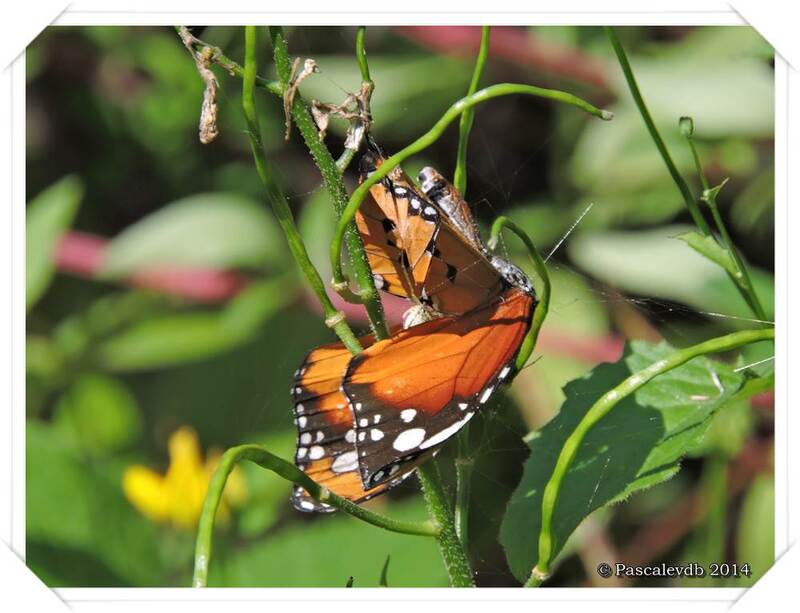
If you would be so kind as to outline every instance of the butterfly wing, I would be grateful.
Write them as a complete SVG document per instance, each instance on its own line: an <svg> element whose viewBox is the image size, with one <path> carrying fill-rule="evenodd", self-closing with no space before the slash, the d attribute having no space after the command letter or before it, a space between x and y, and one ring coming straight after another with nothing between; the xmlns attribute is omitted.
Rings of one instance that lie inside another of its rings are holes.
<svg viewBox="0 0 800 613"><path fill-rule="evenodd" d="M340 388L345 369L353 355L340 343L317 348L310 353L296 373L292 389L295 419L298 434L295 458L296 465L315 481L338 495L355 503L363 502L389 489L411 474L414 467L410 466L399 473L395 477L367 490L362 485L355 442L356 437L352 410ZM313 499L304 488L296 486L292 495L292 503L298 510L309 512L315 511L328 512L334 509ZM361 340L365 345L372 341L370 337Z"/></svg>
<svg viewBox="0 0 800 613"><path fill-rule="evenodd" d="M378 342L351 360L341 387L354 410L356 441L361 479L366 488L376 487L400 474L410 462L414 462L423 454L434 451L467 423L511 372L514 358L528 329L535 306L535 300L530 294L512 288L499 300L464 315L441 318L403 331L387 340Z"/></svg>
<svg viewBox="0 0 800 613"><path fill-rule="evenodd" d="M486 257L467 205L459 198L461 217L453 218L416 189L405 173L398 167L373 186L355 218L378 288L393 294L430 305L441 314L460 314L492 301L504 290L502 277ZM383 157L369 150L361 159L362 181L383 162ZM442 195L441 189L432 193Z"/></svg>
<svg viewBox="0 0 800 613"><path fill-rule="evenodd" d="M439 214L429 201L418 193L405 173L398 167L382 180L371 187L369 194L356 214L356 224L365 246L366 254L378 288L398 296L411 299L419 298L433 255L433 247L439 226ZM384 161L380 156L368 151L361 159L362 181Z"/></svg>

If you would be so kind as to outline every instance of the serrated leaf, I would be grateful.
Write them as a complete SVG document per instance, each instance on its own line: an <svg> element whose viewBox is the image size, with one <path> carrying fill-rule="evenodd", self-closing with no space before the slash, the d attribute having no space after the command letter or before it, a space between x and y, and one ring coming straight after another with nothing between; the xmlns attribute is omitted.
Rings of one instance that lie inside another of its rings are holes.
<svg viewBox="0 0 800 613"><path fill-rule="evenodd" d="M735 264L729 252L719 244L717 240L712 236L704 236L694 231L689 231L677 235L676 238L685 242L698 253L720 266L732 275L737 275L737 270Z"/></svg>
<svg viewBox="0 0 800 613"><path fill-rule="evenodd" d="M172 203L127 228L110 242L104 255L101 273L105 278L116 278L129 275L144 268L155 266L166 266L259 267L280 261L287 250L284 238L264 206L235 194L220 192L194 195Z"/></svg>
<svg viewBox="0 0 800 613"><path fill-rule="evenodd" d="M45 292L55 271L54 255L59 237L71 224L77 212L80 201L83 195L83 186L76 176L67 176L50 186L30 202L26 211L26 311L30 309Z"/></svg>
<svg viewBox="0 0 800 613"><path fill-rule="evenodd" d="M743 378L726 365L704 358L698 358L652 380L632 395L624 398L587 434L563 482L558 505L553 518L554 556L559 552L572 532L592 511L668 479L678 471L681 458L701 441L709 425L711 416L741 386ZM501 528L500 538L513 573L524 582L537 562L543 488L551 476L560 450L583 416L600 396L630 376L674 351L669 345L634 342L628 346L622 359L615 364L600 364L584 377L571 382L564 389L566 399L558 415L540 431L529 436L530 455L520 484L513 495Z"/></svg>

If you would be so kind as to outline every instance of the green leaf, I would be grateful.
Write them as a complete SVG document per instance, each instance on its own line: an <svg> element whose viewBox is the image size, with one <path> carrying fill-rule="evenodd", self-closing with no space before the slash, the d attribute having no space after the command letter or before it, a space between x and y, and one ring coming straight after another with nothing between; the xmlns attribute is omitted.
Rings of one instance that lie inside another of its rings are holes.
<svg viewBox="0 0 800 613"><path fill-rule="evenodd" d="M682 555L682 563L687 564L694 562L698 563L707 570L711 563L718 563L725 559L725 551L727 527L727 459L714 455L705 461L698 489L699 493L707 508L707 514L703 521L693 529ZM684 587L697 586L719 586L720 579L707 575L701 578L693 577L684 577L676 582Z"/></svg>
<svg viewBox="0 0 800 613"><path fill-rule="evenodd" d="M125 448L138 437L141 430L141 419L139 408L133 395L121 381L113 377L97 374L82 374L60 398L55 411L55 424L76 440L84 450L92 454L103 454Z"/></svg>
<svg viewBox="0 0 800 613"><path fill-rule="evenodd" d="M613 231L582 233L572 237L567 247L569 255L578 266L596 278L626 292L683 303L699 310L731 317L752 318L752 313L727 275L719 266L673 239L676 235L690 231L691 227L675 225L633 232ZM758 268L749 267L751 279L769 317L774 313L774 281L772 275ZM751 325L749 322L717 318L731 327Z"/></svg>
<svg viewBox="0 0 800 613"><path fill-rule="evenodd" d="M678 471L681 458L702 440L713 414L741 386L743 378L726 365L703 358L698 358L650 381L633 394L622 399L586 436L563 482L558 505L553 518L554 555L558 554L571 533L592 511L670 478ZM667 356L674 350L665 343L654 345L643 342L632 342L620 362L599 365L584 377L573 381L565 387L566 400L557 416L540 431L528 436L531 451L521 482L513 496L502 525L500 537L513 573L521 581L526 580L537 561L543 490L553 471L557 457L566 440L591 406L606 392L634 373Z"/></svg>
<svg viewBox="0 0 800 613"><path fill-rule="evenodd" d="M695 231L688 231L680 234L676 236L677 239L685 241L691 248L713 262L717 264L734 276L738 273L734 262L729 252L712 236L704 236Z"/></svg>
<svg viewBox="0 0 800 613"><path fill-rule="evenodd" d="M773 478L768 475L760 475L754 481L745 495L739 520L736 548L737 559L735 561L740 565L748 563L753 574L749 577L743 577L738 581L738 585L747 586L753 585L774 563L774 519L775 491Z"/></svg>
<svg viewBox="0 0 800 613"><path fill-rule="evenodd" d="M288 291L282 279L255 283L239 294L221 312L198 312L180 313L158 316L139 322L104 342L98 348L99 361L104 367L114 371L140 370L170 366L201 360L231 349L252 339L262 324L293 297L293 292Z"/></svg>
<svg viewBox="0 0 800 613"><path fill-rule="evenodd" d="M26 311L30 309L45 292L52 278L55 269L54 258L57 242L61 235L71 224L77 212L80 201L83 195L83 185L76 176L66 176L48 188L29 203L26 213Z"/></svg>
<svg viewBox="0 0 800 613"><path fill-rule="evenodd" d="M271 534L269 538L223 550L222 543L216 544L209 574L209 586L232 587L342 587L350 576L355 577L355 585L362 587L379 587L379 575L377 571L385 561L387 553L392 557L392 587L446 587L448 582L435 539L403 535L383 530L341 514L322 516L298 523L287 524L286 529ZM427 516L421 500L411 503L389 503L386 514L402 519L421 519Z"/></svg>
<svg viewBox="0 0 800 613"><path fill-rule="evenodd" d="M160 586L165 580L159 554L159 537L153 525L146 520L124 499L118 473L109 470L108 461L94 463L81 456L57 430L29 419L26 425L26 514L27 564L52 587L72 586Z"/></svg>
<svg viewBox="0 0 800 613"><path fill-rule="evenodd" d="M168 205L126 229L109 243L104 259L101 274L108 279L129 275L145 267L165 266L260 267L282 261L285 257L285 240L265 207L235 194L221 192L194 195Z"/></svg>

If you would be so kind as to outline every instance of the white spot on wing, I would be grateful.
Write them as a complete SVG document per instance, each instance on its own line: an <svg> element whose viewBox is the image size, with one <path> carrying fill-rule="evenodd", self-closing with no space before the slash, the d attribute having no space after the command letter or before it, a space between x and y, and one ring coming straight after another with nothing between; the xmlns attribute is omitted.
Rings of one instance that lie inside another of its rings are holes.
<svg viewBox="0 0 800 613"><path fill-rule="evenodd" d="M309 432L305 432L301 434L300 438L300 442L305 445L311 443L312 437L310 433Z"/></svg>
<svg viewBox="0 0 800 613"><path fill-rule="evenodd" d="M309 453L309 458L312 460L317 460L321 458L325 455L325 449L321 446L315 445L310 448Z"/></svg>
<svg viewBox="0 0 800 613"><path fill-rule="evenodd" d="M336 473L340 473L349 472L357 469L358 465L357 451L351 451L339 455L333 462L331 466L331 470Z"/></svg>
<svg viewBox="0 0 800 613"><path fill-rule="evenodd" d="M350 443L354 443L356 439L356 434L354 429L349 429L345 435L345 438L346 442Z"/></svg>
<svg viewBox="0 0 800 613"><path fill-rule="evenodd" d="M393 442L393 448L398 451L407 451L419 446L426 436L426 430L423 428L412 428L401 432L395 439Z"/></svg>
<svg viewBox="0 0 800 613"><path fill-rule="evenodd" d="M483 404L489 399L492 394L494 390L494 386L489 386L483 393L480 398L479 403Z"/></svg>
<svg viewBox="0 0 800 613"><path fill-rule="evenodd" d="M415 417L417 412L416 409L410 408L401 411L400 416L401 420L407 423L411 422Z"/></svg>
<svg viewBox="0 0 800 613"><path fill-rule="evenodd" d="M377 441L381 440L384 436L384 434L380 429L376 428L372 428L370 431L370 437L372 441Z"/></svg>
<svg viewBox="0 0 800 613"><path fill-rule="evenodd" d="M464 418L452 424L419 445L420 449L425 449L438 444L448 439L473 417L474 412L468 412Z"/></svg>

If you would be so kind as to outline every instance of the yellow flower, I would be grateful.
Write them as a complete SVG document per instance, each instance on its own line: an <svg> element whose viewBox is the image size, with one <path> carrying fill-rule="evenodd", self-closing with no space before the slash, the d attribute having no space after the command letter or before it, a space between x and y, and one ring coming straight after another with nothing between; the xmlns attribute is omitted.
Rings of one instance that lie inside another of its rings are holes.
<svg viewBox="0 0 800 613"><path fill-rule="evenodd" d="M168 448L170 461L167 471L163 476L144 466L134 465L127 468L123 476L122 485L125 496L140 512L152 520L161 523L170 522L182 528L193 529L197 524L210 480L221 456L220 451L210 450L203 464L197 435L191 428L183 426L169 437ZM228 506L241 507L247 497L246 484L238 468L234 468L229 477L218 512L220 521L226 521L229 515Z"/></svg>

